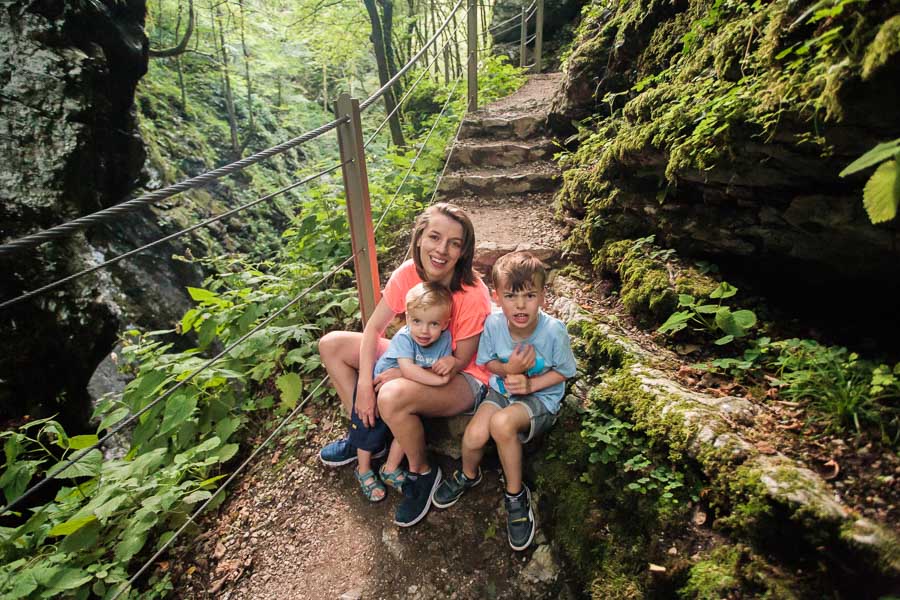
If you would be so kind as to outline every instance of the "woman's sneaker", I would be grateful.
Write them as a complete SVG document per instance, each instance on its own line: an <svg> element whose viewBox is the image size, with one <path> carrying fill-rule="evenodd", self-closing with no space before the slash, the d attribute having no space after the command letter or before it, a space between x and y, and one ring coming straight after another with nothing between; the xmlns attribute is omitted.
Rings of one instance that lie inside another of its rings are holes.
<svg viewBox="0 0 900 600"><path fill-rule="evenodd" d="M505 495L505 505L507 512L507 528L509 544L514 550L519 551L526 549L532 542L535 530L534 516L531 506L530 491L528 487L523 484L523 491L516 496Z"/></svg>
<svg viewBox="0 0 900 600"><path fill-rule="evenodd" d="M479 466L476 478L470 479L465 475L462 469L455 470L449 479L445 479L437 489L433 495L432 502L437 508L446 508L454 505L466 491L478 485L482 480L482 472Z"/></svg>
<svg viewBox="0 0 900 600"><path fill-rule="evenodd" d="M349 438L345 438L327 444L320 450L319 455L320 461L325 465L331 467L336 467L345 465L353 462L357 460L357 448L350 443ZM377 459L385 456L387 452L386 447L372 454L372 458Z"/></svg>
<svg viewBox="0 0 900 600"><path fill-rule="evenodd" d="M441 482L441 469L434 465L427 474L417 474L409 472L403 485L403 492L404 498L398 506L396 510L394 523L399 526L406 527L414 525L425 517L431 505L432 495Z"/></svg>

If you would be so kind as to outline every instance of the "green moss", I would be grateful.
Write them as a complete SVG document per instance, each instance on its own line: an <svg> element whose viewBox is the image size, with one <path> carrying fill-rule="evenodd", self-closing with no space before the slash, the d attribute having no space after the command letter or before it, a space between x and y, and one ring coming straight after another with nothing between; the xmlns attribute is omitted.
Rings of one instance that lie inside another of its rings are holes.
<svg viewBox="0 0 900 600"><path fill-rule="evenodd" d="M895 15L883 24L873 40L866 49L862 64L862 80L867 80L900 51L900 15Z"/></svg>
<svg viewBox="0 0 900 600"><path fill-rule="evenodd" d="M576 339L576 346L580 357L588 364L590 371L596 372L607 369L621 369L628 361L627 354L624 348L595 324L587 320L572 322L569 326L569 331Z"/></svg>
<svg viewBox="0 0 900 600"><path fill-rule="evenodd" d="M797 594L791 589L794 583L779 573L747 547L742 545L717 547L705 558L697 563L691 568L687 584L677 592L680 598L695 600L718 600L729 597L747 597L786 600L797 598Z"/></svg>

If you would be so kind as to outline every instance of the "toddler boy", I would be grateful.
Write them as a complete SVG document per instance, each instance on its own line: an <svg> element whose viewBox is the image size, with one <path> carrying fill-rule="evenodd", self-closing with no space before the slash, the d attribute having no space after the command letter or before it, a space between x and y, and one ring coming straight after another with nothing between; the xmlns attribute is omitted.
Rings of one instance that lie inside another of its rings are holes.
<svg viewBox="0 0 900 600"><path fill-rule="evenodd" d="M482 476L480 464L487 442L492 438L496 444L505 477L508 541L514 550L524 550L532 543L535 528L529 488L522 482L522 445L548 430L555 423L565 388L565 380L575 374L576 366L565 324L542 311L546 271L542 263L529 252L514 252L499 258L492 270L494 297L503 311L488 316L479 344L476 362L483 365L492 373L490 389L465 430L462 443L462 468L440 484L433 497L433 505L444 509L455 503L466 490L480 483Z"/></svg>
<svg viewBox="0 0 900 600"><path fill-rule="evenodd" d="M452 298L450 290L438 283L424 282L411 287L406 297L406 325L395 334L388 347L375 364L373 377L391 368L399 368L404 378L427 385L440 386L447 383L455 361L452 356L451 337L447 329L451 314ZM326 445L320 452L320 461L329 466L339 466L358 459L356 475L363 493L371 502L381 501L387 493L384 485L374 473L371 466L372 458L383 456L388 429L380 417L372 428L367 428L355 412L355 390L349 437ZM383 479L398 489L406 473L399 469L395 472L381 474ZM348 444L357 450L355 456L347 452ZM398 445L390 451L402 452Z"/></svg>

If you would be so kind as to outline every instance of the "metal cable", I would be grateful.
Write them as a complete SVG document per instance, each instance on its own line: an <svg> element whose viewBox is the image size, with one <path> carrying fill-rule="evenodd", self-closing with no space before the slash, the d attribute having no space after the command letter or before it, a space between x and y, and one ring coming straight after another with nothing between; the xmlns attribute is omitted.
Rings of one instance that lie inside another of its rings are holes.
<svg viewBox="0 0 900 600"><path fill-rule="evenodd" d="M424 76L428 73L428 69L435 63L440 56L440 52L444 50L453 40L450 38L425 67L412 85L404 94L393 109L381 123L367 141L363 145L364 150L370 144L389 121L390 118L399 110L403 103L415 88ZM461 23L452 33L456 33L462 26Z"/></svg>
<svg viewBox="0 0 900 600"><path fill-rule="evenodd" d="M364 111L379 98L385 93L387 89L395 83L405 72L409 70L412 66L430 46L434 43L437 38L447 26L464 0L458 0L439 29L435 32L433 36L397 73L380 88L367 99L360 104L360 112Z"/></svg>
<svg viewBox="0 0 900 600"><path fill-rule="evenodd" d="M502 35L508 32L516 29L521 27L521 23L516 23L511 26L506 28L501 31L495 31L491 33L495 37ZM534 15L535 11L531 11L533 12L526 16L526 23Z"/></svg>
<svg viewBox="0 0 900 600"><path fill-rule="evenodd" d="M29 248L33 248L47 241L63 237L92 225L106 220L110 217L129 212L190 189L203 186L212 181L240 170L316 138L334 129L339 125L350 120L348 116L330 122L293 139L211 171L138 197L75 219L60 225L0 245L0 256Z"/></svg>
<svg viewBox="0 0 900 600"><path fill-rule="evenodd" d="M383 211L373 230L376 234L378 229L395 202L399 195L400 191L411 173L419 157L423 151L436 127L451 101L461 80L461 76L456 79L455 84L436 119L423 142L394 194L393 198L389 202L387 206Z"/></svg>
<svg viewBox="0 0 900 600"><path fill-rule="evenodd" d="M148 559L134 575L117 590L110 600L115 600L131 586L174 542L216 498L257 456L304 407L307 403L329 378L327 374L312 391L294 409L258 447L237 468L194 513L189 516L187 520L159 549L155 554Z"/></svg>
<svg viewBox="0 0 900 600"><path fill-rule="evenodd" d="M525 43L526 45L529 44L536 39L537 35L538 34L533 34L533 35L527 38L526 37Z"/></svg>
<svg viewBox="0 0 900 600"><path fill-rule="evenodd" d="M259 331L282 314L289 308L298 302L319 285L352 261L361 252L358 250L293 299L263 321L246 334L231 344L221 352L206 362L202 366L168 390L162 395L140 410L118 424L91 446L83 449L59 468L47 473L44 479L26 490L15 500L0 509L0 516L8 512L11 507L25 500L42 488L51 480L82 459L90 452L98 448L108 439L160 403L189 382L197 375L205 370L251 336Z"/></svg>
<svg viewBox="0 0 900 600"><path fill-rule="evenodd" d="M187 228L110 259L98 265L88 268L44 286L27 292L19 296L0 303L0 310L16 304L27 299L59 287L75 279L114 264L150 248L179 237L200 228L262 203L299 186L336 170L352 161L348 160L310 176L267 195L213 217Z"/></svg>

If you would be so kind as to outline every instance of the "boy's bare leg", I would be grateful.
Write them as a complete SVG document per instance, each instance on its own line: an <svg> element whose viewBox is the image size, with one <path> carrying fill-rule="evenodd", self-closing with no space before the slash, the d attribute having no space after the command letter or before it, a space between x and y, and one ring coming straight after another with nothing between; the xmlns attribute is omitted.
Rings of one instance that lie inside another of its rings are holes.
<svg viewBox="0 0 900 600"><path fill-rule="evenodd" d="M475 480L478 475L478 469L484 454L484 449L490 437L490 423L492 416L502 409L493 403L484 403L479 407L467 426L464 433L461 446L463 472L468 479Z"/></svg>
<svg viewBox="0 0 900 600"><path fill-rule="evenodd" d="M402 448L395 438L391 444L387 458L383 468L387 472L395 472L399 467L401 462L404 458L405 454Z"/></svg>
<svg viewBox="0 0 900 600"><path fill-rule="evenodd" d="M522 489L522 444L518 437L518 433L528 431L531 425L529 413L522 404L513 404L493 414L490 423L490 433L498 448L498 452L506 481L506 492L511 495L518 494Z"/></svg>

